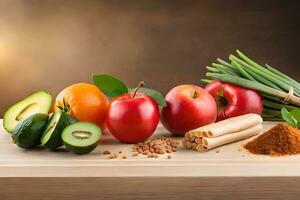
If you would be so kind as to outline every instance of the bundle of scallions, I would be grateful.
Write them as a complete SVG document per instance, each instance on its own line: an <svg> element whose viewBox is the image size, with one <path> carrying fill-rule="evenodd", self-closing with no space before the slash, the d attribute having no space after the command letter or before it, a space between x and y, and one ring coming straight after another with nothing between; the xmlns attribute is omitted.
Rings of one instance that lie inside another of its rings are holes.
<svg viewBox="0 0 300 200"><path fill-rule="evenodd" d="M212 63L211 66L206 67L208 71L205 75L210 79L202 79L203 82L209 83L213 80L217 80L234 84L243 87L256 90L256 91L260 92L263 97L263 103L264 107L262 117L266 120L271 121L278 120L282 120L281 110L284 106L288 110L292 110L300 107L300 83L288 76L267 64L264 66L260 65L252 60L240 51L236 50L237 56L231 55L229 57L229 63L219 58L217 59L217 63Z"/></svg>

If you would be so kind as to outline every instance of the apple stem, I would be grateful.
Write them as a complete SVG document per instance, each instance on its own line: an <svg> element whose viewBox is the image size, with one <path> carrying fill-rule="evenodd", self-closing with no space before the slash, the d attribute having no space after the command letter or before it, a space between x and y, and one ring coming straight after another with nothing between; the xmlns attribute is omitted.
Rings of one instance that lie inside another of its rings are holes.
<svg viewBox="0 0 300 200"><path fill-rule="evenodd" d="M197 90L196 88L193 94L193 98L197 98L198 96Z"/></svg>
<svg viewBox="0 0 300 200"><path fill-rule="evenodd" d="M141 81L137 87L135 89L133 94L133 98L134 98L136 94L139 89L140 88L144 86L145 85L143 81Z"/></svg>

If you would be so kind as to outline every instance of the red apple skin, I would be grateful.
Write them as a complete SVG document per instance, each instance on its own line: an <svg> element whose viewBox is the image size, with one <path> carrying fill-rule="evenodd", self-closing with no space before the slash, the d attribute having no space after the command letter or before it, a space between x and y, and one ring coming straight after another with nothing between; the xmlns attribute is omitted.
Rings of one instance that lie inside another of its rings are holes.
<svg viewBox="0 0 300 200"><path fill-rule="evenodd" d="M218 114L217 121L223 120L229 118L246 114L251 113L262 114L263 108L263 103L261 95L257 91L237 86L229 83L225 83L215 80L208 84L205 89L208 92L213 96L217 103L218 109ZM224 99L222 104L222 98ZM225 98L225 103L224 101Z"/></svg>
<svg viewBox="0 0 300 200"><path fill-rule="evenodd" d="M137 93L134 98L133 95L127 93L116 98L112 100L106 115L106 123L107 127L113 136L121 142L124 143L130 143L132 144L145 141L153 134L156 128L159 121L159 109L157 104L153 98L141 93Z"/></svg>
<svg viewBox="0 0 300 200"><path fill-rule="evenodd" d="M164 127L172 133L177 136L184 136L185 133L193 129L215 122L217 115L217 109L216 102L210 94L200 87L193 85L182 85L175 87L169 91L165 97L168 106L163 108L161 114L161 120Z"/></svg>

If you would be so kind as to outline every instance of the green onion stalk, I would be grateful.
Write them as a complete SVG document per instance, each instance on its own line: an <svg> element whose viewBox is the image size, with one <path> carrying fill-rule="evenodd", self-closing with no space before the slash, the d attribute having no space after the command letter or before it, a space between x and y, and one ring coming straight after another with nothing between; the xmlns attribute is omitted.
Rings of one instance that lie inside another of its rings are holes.
<svg viewBox="0 0 300 200"><path fill-rule="evenodd" d="M229 61L227 61L217 58L217 63L213 63L205 68L209 71L206 73L207 79L202 79L203 82L208 83L214 80L231 83L243 87L259 91L263 98L263 105L264 107L262 117L268 121L282 121L281 109L285 107L288 111L295 109L300 108L300 83L294 79L283 73L274 67L267 64L264 66L257 63L250 58L245 54L238 50L236 50L237 55L229 55Z"/></svg>

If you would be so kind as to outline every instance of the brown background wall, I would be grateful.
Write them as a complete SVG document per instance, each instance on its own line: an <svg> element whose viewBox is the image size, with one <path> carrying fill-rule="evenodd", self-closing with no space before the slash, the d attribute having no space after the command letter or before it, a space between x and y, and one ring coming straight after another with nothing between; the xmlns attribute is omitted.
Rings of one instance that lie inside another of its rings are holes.
<svg viewBox="0 0 300 200"><path fill-rule="evenodd" d="M300 5L299 1L283 0L264 1L260 0L203 0L195 1L163 0L159 1L139 0L72 1L48 0L0 0L0 116L8 105L34 91L44 89L55 95L63 88L70 84L77 82L89 82L92 73L111 73L125 81L133 88L140 80L144 80L149 86L159 90L164 93L175 85L187 83L200 84L200 79L205 73L205 66L210 64L217 57L225 58L236 49L241 49L262 63L270 63L300 80L299 73L300 57L298 51L300 44Z"/></svg>

